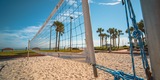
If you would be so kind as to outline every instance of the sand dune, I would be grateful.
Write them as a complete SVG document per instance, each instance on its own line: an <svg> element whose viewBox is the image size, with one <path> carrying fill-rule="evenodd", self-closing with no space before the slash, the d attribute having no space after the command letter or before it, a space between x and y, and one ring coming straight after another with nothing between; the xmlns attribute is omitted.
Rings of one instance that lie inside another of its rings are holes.
<svg viewBox="0 0 160 80"><path fill-rule="evenodd" d="M92 66L86 63L82 62L75 61L71 59L65 59L48 56L45 56L41 57L31 57L28 62L26 58L21 58L13 60L6 61L0 62L0 65L5 65L5 66L0 73L0 80L113 80L113 76L112 75L107 73L100 70L98 70L98 74L99 76L98 78L94 78L92 70ZM122 70L125 72L130 73L132 72L130 55L129 54L125 54L101 53L96 53L96 58L97 64L103 65L116 70ZM143 69L141 60L140 56L135 56L135 60L137 75L141 77L145 78L145 74Z"/></svg>

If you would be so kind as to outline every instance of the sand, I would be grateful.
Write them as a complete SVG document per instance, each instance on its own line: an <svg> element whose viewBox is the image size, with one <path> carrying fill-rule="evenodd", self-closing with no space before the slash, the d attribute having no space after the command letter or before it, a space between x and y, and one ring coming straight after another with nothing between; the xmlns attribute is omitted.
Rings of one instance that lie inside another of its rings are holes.
<svg viewBox="0 0 160 80"><path fill-rule="evenodd" d="M20 58L12 60L1 61L0 64L1 65L5 65L5 66L0 72L0 80L112 80L114 79L112 75L100 70L98 70L98 78L94 78L92 68L92 66L88 64L83 62L79 62L72 59L66 59L49 56L43 56L41 57L31 57L27 62L27 59L25 58ZM96 60L97 64L103 65L109 68L116 70L121 70L127 73L132 73L131 62L130 55L128 54L122 54L104 53L96 53ZM136 72L138 76L145 78L145 74L143 68L141 59L139 55L136 55L135 57L136 71L138 72Z"/></svg>

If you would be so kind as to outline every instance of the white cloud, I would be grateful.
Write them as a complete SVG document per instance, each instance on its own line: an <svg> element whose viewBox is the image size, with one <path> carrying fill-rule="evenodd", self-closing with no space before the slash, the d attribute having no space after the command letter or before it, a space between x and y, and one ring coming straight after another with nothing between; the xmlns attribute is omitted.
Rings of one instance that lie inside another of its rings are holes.
<svg viewBox="0 0 160 80"><path fill-rule="evenodd" d="M5 30L1 32L0 33L0 45L1 43L0 48L10 47L13 48L25 48L27 45L28 39L31 39L33 37L40 27L41 26L29 26L21 30Z"/></svg>
<svg viewBox="0 0 160 80"><path fill-rule="evenodd" d="M79 11L75 11L72 9L67 9L65 10L61 13L59 13L61 14L55 17L55 18L51 20L51 23L54 23L52 22L57 20L65 23L66 23L70 22L70 18L68 17L72 16L74 19L79 17L79 16L84 14L80 11L78 12Z"/></svg>
<svg viewBox="0 0 160 80"><path fill-rule="evenodd" d="M116 1L108 3L107 2L105 3L97 3L100 5L116 5L121 3L121 0L116 0Z"/></svg>
<svg viewBox="0 0 160 80"><path fill-rule="evenodd" d="M79 6L77 5L77 1L75 0L66 0L66 3L67 1L69 5L73 5L75 7Z"/></svg>
<svg viewBox="0 0 160 80"><path fill-rule="evenodd" d="M89 3L94 3L94 1L93 0L89 0Z"/></svg>
<svg viewBox="0 0 160 80"><path fill-rule="evenodd" d="M27 26L29 27L22 29L24 30L20 30L20 32L29 33L33 33L37 32L37 30L41 27L39 26Z"/></svg>

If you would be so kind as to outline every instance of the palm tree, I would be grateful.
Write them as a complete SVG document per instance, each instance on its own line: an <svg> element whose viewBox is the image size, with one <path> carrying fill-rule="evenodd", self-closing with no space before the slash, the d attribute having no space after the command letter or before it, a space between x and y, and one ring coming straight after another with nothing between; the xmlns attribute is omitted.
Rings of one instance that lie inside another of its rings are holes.
<svg viewBox="0 0 160 80"><path fill-rule="evenodd" d="M100 48L102 44L101 41L101 35L104 30L103 28L97 28L99 29L95 32L99 33L100 41Z"/></svg>
<svg viewBox="0 0 160 80"><path fill-rule="evenodd" d="M117 29L113 28L112 27L113 32L112 35L113 43L113 47L115 47L116 37L117 39L117 32L118 34Z"/></svg>
<svg viewBox="0 0 160 80"><path fill-rule="evenodd" d="M53 26L55 26L56 30L55 28L56 34L56 38L55 51L57 51L57 42L58 40L57 41L58 37L58 32L60 36L61 31L62 33L64 31L64 27L63 23L58 21L54 21ZM60 33L59 32L60 30ZM60 37L59 38L60 40ZM59 50L59 47L58 48Z"/></svg>
<svg viewBox="0 0 160 80"><path fill-rule="evenodd" d="M125 33L122 33L122 30L118 30L118 48L119 50L120 39L120 35L123 35Z"/></svg>
<svg viewBox="0 0 160 80"><path fill-rule="evenodd" d="M59 25L58 33L59 31L59 35L58 44L58 50L59 52L60 40L60 36L62 36L64 32L64 27L63 22L60 27Z"/></svg>
<svg viewBox="0 0 160 80"><path fill-rule="evenodd" d="M142 42L144 42L144 36L145 34L144 23L142 19L141 21L137 23L139 30L143 31L142 32ZM143 36L143 34L144 34L144 35Z"/></svg>
<svg viewBox="0 0 160 80"><path fill-rule="evenodd" d="M144 24L143 20L139 20L141 21L137 23L139 29L145 34Z"/></svg>
<svg viewBox="0 0 160 80"><path fill-rule="evenodd" d="M103 33L101 35L102 41L102 45L103 47L103 42L105 41L103 41L107 34Z"/></svg>
<svg viewBox="0 0 160 80"><path fill-rule="evenodd" d="M106 46L107 48L107 40L109 37L109 35L107 33L105 37Z"/></svg>
<svg viewBox="0 0 160 80"><path fill-rule="evenodd" d="M114 29L110 28L106 31L109 33L110 41L110 50L112 46L111 45L111 36L113 32L113 30Z"/></svg>
<svg viewBox="0 0 160 80"><path fill-rule="evenodd" d="M132 28L131 26L129 29L131 33L132 34L134 30L133 26ZM128 33L128 29L124 32Z"/></svg>
<svg viewBox="0 0 160 80"><path fill-rule="evenodd" d="M132 27L130 27L128 31L128 29L124 32L128 33L129 30L130 30L131 35L132 34L134 30L134 28ZM137 46L137 39L134 38L134 46ZM131 38L131 42L133 38L133 37L132 35Z"/></svg>

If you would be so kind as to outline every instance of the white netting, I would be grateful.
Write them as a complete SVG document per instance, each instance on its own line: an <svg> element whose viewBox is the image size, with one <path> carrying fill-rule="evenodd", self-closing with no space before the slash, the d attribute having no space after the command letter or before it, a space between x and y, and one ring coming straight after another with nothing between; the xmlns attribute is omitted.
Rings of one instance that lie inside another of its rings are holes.
<svg viewBox="0 0 160 80"><path fill-rule="evenodd" d="M57 9L57 10L53 16L52 15L50 20L45 22L48 23L42 27L39 31L34 37L31 41L30 43L31 49L37 47L41 49L49 49L51 48L52 50L55 49L56 45L56 26L52 26L54 22L54 21L58 21L63 23L64 25L64 31L62 35L60 36L60 40L59 49L68 50L70 47L71 46L73 50L74 49L83 49L85 46L85 35L84 22L82 10L82 4L81 0L65 0L62 2L61 6L57 7L56 5L55 9ZM58 46L58 41L59 37L58 35L57 44L57 48ZM62 1L63 1L63 0L59 0ZM51 36L51 38L49 37ZM49 40L51 39L51 41ZM70 44L71 41L71 45ZM50 34L51 32L51 35ZM51 46L50 44L51 43Z"/></svg>

